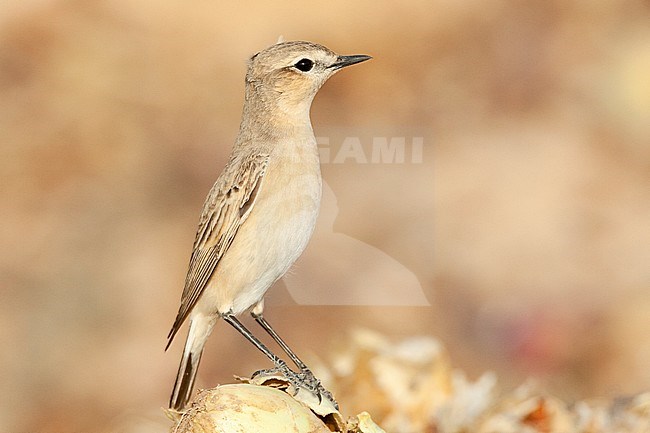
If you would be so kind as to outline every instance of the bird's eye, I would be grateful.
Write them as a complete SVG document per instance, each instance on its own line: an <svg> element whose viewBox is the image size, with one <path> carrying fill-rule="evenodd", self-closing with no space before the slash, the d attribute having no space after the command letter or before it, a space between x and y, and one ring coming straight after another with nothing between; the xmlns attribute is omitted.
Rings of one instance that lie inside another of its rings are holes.
<svg viewBox="0 0 650 433"><path fill-rule="evenodd" d="M306 72L310 71L313 67L314 63L311 59L304 58L300 60L294 65L298 70L305 72Z"/></svg>

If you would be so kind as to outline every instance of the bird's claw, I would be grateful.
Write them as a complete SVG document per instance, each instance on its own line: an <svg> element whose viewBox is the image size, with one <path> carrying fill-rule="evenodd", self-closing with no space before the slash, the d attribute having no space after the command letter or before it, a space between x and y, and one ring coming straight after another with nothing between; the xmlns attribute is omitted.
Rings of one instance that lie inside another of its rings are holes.
<svg viewBox="0 0 650 433"><path fill-rule="evenodd" d="M336 409L339 409L338 405L331 392L324 388L321 383L308 368L302 368L299 373L292 370L288 366L283 360L279 360L273 368L256 371L250 379L279 376L283 377L295 390L304 389L318 398L319 403L326 399L333 404Z"/></svg>

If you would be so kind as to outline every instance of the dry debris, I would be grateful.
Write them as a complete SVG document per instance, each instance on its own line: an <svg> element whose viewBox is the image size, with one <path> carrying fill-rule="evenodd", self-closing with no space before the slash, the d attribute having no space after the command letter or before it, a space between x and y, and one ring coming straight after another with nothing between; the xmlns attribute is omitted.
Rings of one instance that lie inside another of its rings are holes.
<svg viewBox="0 0 650 433"><path fill-rule="evenodd" d="M597 401L582 401L570 404L542 392L532 383L526 383L504 395L498 391L496 376L489 371L474 381L469 380L462 371L453 369L442 345L438 340L428 337L414 337L394 344L378 333L362 330L355 332L335 357L330 370L331 388L343 408L354 411L366 409L387 432L395 433L650 433L650 392L622 401L609 402Z"/></svg>
<svg viewBox="0 0 650 433"><path fill-rule="evenodd" d="M541 392L529 382L502 396L498 391L496 375L488 372L472 382L462 372L452 368L445 350L437 340L427 337L411 338L394 344L381 335L367 331L356 331L335 356L330 367L317 366L316 373L335 394L344 411L359 414L346 418L333 407L324 407L291 391L290 387L280 376L258 380L240 379L243 383L223 386L200 392L190 409L179 418L173 433L218 432L297 432L380 433L385 431L393 433L650 433L650 392L629 399L613 402L585 401L569 404ZM371 418L370 414L376 419L382 430Z"/></svg>

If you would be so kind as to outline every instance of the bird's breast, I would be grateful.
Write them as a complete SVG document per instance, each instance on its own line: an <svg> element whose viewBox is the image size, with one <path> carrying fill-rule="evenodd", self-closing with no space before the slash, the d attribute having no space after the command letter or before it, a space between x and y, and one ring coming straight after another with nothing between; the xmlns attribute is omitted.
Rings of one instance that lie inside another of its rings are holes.
<svg viewBox="0 0 650 433"><path fill-rule="evenodd" d="M313 232L319 210L321 197L321 176L317 149L314 141L293 146L293 151L285 150L272 152L254 205L248 218L242 225L219 265L212 279L215 297L206 303L206 309L216 309L221 312L228 311L239 314L259 301L269 287L287 271L304 250Z"/></svg>
<svg viewBox="0 0 650 433"><path fill-rule="evenodd" d="M260 208L263 212L259 216L270 231L277 231L277 236L285 241L288 246L299 250L298 254L302 252L313 230L320 206L322 182L318 155L315 143L310 142L305 144L300 143L285 149L277 149L271 156L258 199ZM268 210L268 214L264 215L264 210Z"/></svg>

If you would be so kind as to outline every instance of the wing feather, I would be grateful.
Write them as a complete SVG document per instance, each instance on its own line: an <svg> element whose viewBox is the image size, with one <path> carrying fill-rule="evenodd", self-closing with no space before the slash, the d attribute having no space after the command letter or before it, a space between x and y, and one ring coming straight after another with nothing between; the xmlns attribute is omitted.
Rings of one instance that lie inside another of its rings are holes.
<svg viewBox="0 0 650 433"><path fill-rule="evenodd" d="M231 160L211 190L204 205L195 240L178 313L168 336L167 348L197 302L221 259L230 246L239 229L249 216L253 208L261 187L268 163L268 154L258 154Z"/></svg>

